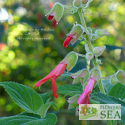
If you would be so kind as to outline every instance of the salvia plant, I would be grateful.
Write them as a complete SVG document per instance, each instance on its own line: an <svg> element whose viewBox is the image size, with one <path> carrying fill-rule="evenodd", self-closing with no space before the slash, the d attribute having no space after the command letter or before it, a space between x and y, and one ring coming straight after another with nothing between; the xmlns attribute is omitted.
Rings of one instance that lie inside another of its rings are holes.
<svg viewBox="0 0 125 125"><path fill-rule="evenodd" d="M84 16L84 12L87 11L88 5L94 0L74 0L71 6L64 5L58 2L56 3L47 15L48 20L55 18L57 25L62 18L65 8L70 10L70 14L78 13L81 24L76 23L71 27L71 31L68 33L66 38L62 46L65 48L71 43L72 45L76 43L79 39L81 42L84 38L85 42L84 48L86 52L85 55L72 51L66 55L66 57L44 78L38 81L35 85L35 87L39 87L50 79L51 79L52 91L43 94L39 94L30 88L24 85L13 82L1 82L0 85L4 87L6 91L10 96L16 103L18 105L26 111L15 116L8 117L4 117L0 118L0 125L30 125L34 124L41 125L55 125L57 121L57 116L53 113L47 113L47 112L51 105L55 107L58 111L59 110L56 104L52 101L50 101L50 96L53 92L54 98L58 98L58 94L63 94L70 97L67 100L68 106L68 110L72 109L76 109L76 117L79 112L78 108L80 104L91 104L89 103L96 104L121 104L121 121L114 121L107 120L107 125L115 125L119 122L121 124L125 122L125 95L124 91L125 87L125 72L121 70L118 71L114 74L110 76L106 77L102 77L101 72L98 65L103 64L99 58L105 50L107 46L93 46L92 43L97 39L104 36L109 34L106 29L98 29L94 31L89 27L86 24ZM88 63L88 61L93 62L93 67L90 69L82 69L74 73L70 72L76 64L79 56L85 58ZM61 86L57 88L56 85L56 80L60 75L64 76L70 76L72 80L72 84L68 84ZM110 82L105 80L103 79L110 79ZM92 88L96 88L95 90Z"/></svg>

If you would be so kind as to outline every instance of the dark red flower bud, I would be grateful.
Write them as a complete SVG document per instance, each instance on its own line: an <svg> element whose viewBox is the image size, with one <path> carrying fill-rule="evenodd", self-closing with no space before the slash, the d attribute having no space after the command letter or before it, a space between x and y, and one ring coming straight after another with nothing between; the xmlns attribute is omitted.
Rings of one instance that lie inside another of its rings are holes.
<svg viewBox="0 0 125 125"><path fill-rule="evenodd" d="M52 20L54 16L53 15L49 15L48 18L48 20Z"/></svg>

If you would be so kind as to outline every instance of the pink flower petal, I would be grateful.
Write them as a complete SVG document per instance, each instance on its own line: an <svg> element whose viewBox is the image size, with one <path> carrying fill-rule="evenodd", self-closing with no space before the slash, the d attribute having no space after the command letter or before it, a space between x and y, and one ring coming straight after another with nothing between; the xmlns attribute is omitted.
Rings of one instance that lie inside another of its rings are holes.
<svg viewBox="0 0 125 125"><path fill-rule="evenodd" d="M73 38L74 37L68 36L64 42L63 47L66 48L69 44L70 42Z"/></svg>
<svg viewBox="0 0 125 125"><path fill-rule="evenodd" d="M52 77L51 80L52 86L53 94L57 99L58 95L57 92L56 81L57 77Z"/></svg>
<svg viewBox="0 0 125 125"><path fill-rule="evenodd" d="M90 78L87 85L86 86L83 93L81 94L77 102L77 104L89 104L90 102L89 94L91 93L94 86L95 80L91 78Z"/></svg>
<svg viewBox="0 0 125 125"><path fill-rule="evenodd" d="M55 68L54 70L50 72L47 76L39 81L35 84L35 87L40 87L41 85L42 84L43 84L50 79L51 79L53 93L56 98L59 96L55 93L57 92L56 83L55 85L57 77L61 75L65 70L67 66L67 64L59 63Z"/></svg>

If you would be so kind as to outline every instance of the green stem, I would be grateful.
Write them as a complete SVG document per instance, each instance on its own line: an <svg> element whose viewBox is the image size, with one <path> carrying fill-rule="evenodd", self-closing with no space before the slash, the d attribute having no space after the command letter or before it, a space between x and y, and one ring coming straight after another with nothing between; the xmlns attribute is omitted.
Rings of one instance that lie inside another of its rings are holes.
<svg viewBox="0 0 125 125"><path fill-rule="evenodd" d="M77 55L85 58L85 55L78 53L76 53Z"/></svg>
<svg viewBox="0 0 125 125"><path fill-rule="evenodd" d="M96 56L93 60L94 66L98 68L98 64L96 62L96 58L97 60Z"/></svg>
<svg viewBox="0 0 125 125"><path fill-rule="evenodd" d="M103 77L100 79L108 79L115 76L115 74L112 75L107 77Z"/></svg>
<svg viewBox="0 0 125 125"><path fill-rule="evenodd" d="M78 11L81 22L81 23L85 30L87 30L86 21L85 23L84 15L82 11L82 9L81 7ZM92 51L93 53L93 48L88 34L86 34L86 38L90 51Z"/></svg>
<svg viewBox="0 0 125 125"><path fill-rule="evenodd" d="M66 5L61 4L62 6L69 9L73 9L75 7Z"/></svg>
<svg viewBox="0 0 125 125"><path fill-rule="evenodd" d="M107 120L107 124L109 125L113 125L112 124L111 120Z"/></svg>
<svg viewBox="0 0 125 125"><path fill-rule="evenodd" d="M84 15L82 11L82 9L81 7L78 11L81 22L81 23L85 30L87 30L86 21L85 23ZM86 40L88 44L89 48L90 51L93 52L93 45L92 47L91 41L88 34L86 34ZM93 59L94 66L98 68L98 64L96 62L96 58Z"/></svg>
<svg viewBox="0 0 125 125"><path fill-rule="evenodd" d="M99 86L101 93L105 94L105 91L102 83L100 79L99 84Z"/></svg>
<svg viewBox="0 0 125 125"><path fill-rule="evenodd" d="M82 11L82 9L81 7L78 11L81 22L82 26L86 29L85 30L87 29L86 23L84 17L84 15ZM94 52L93 51L93 48L88 34L86 34L86 37L87 41L90 51ZM102 84L101 79L99 82L100 91L104 94L105 94L105 91ZM94 58L93 60L95 67L98 67L98 63L97 65L96 60L98 58Z"/></svg>
<svg viewBox="0 0 125 125"><path fill-rule="evenodd" d="M99 86L101 93L105 94L105 91L102 83L100 79L99 84ZM112 124L111 120L107 120L107 125L112 125Z"/></svg>

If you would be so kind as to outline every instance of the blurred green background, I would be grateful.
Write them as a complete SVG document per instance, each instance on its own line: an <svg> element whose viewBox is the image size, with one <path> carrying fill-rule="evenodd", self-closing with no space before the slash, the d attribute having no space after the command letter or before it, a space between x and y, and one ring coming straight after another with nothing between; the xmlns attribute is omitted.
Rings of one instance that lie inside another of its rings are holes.
<svg viewBox="0 0 125 125"><path fill-rule="evenodd" d="M0 82L7 81L14 81L26 85L30 87L39 93L47 92L51 90L51 82L49 81L42 85L41 91L37 88L35 88L35 83L47 75L49 72L53 70L58 63L65 57L68 52L73 51L85 54L85 51L84 47L85 41L78 41L75 45L71 45L67 48L63 48L63 43L66 37L66 34L70 31L72 27L74 22L80 23L80 21L77 12L74 16L69 13L70 9L66 9L62 18L58 25L56 25L55 20L49 21L45 15L48 13L53 6L55 2L59 2L66 5L71 5L73 0L8 0L0 0ZM87 26L92 28L93 32L97 29L108 29L109 35L98 39L94 41L93 46L99 46L106 45L107 49L100 58L103 64L99 66L101 68L103 77L114 74L119 68L125 71L125 20L125 0L94 0L89 6L85 15ZM60 95L56 100L52 95L52 100L56 102L56 103L60 109L60 112L56 113L58 117L58 121L57 125L84 125L88 124L92 125L99 124L106 124L106 121L79 121L75 114L75 110L67 111L68 104L63 96L64 95ZM10 116L15 115L23 111L23 109L19 108L11 99L2 87L0 87L0 117L6 116ZM75 72L76 70L88 67L85 59L80 58L77 64L71 72ZM57 87L65 84L71 84L72 80L67 79L60 76L57 80ZM51 108L50 112L52 112L56 109Z"/></svg>

